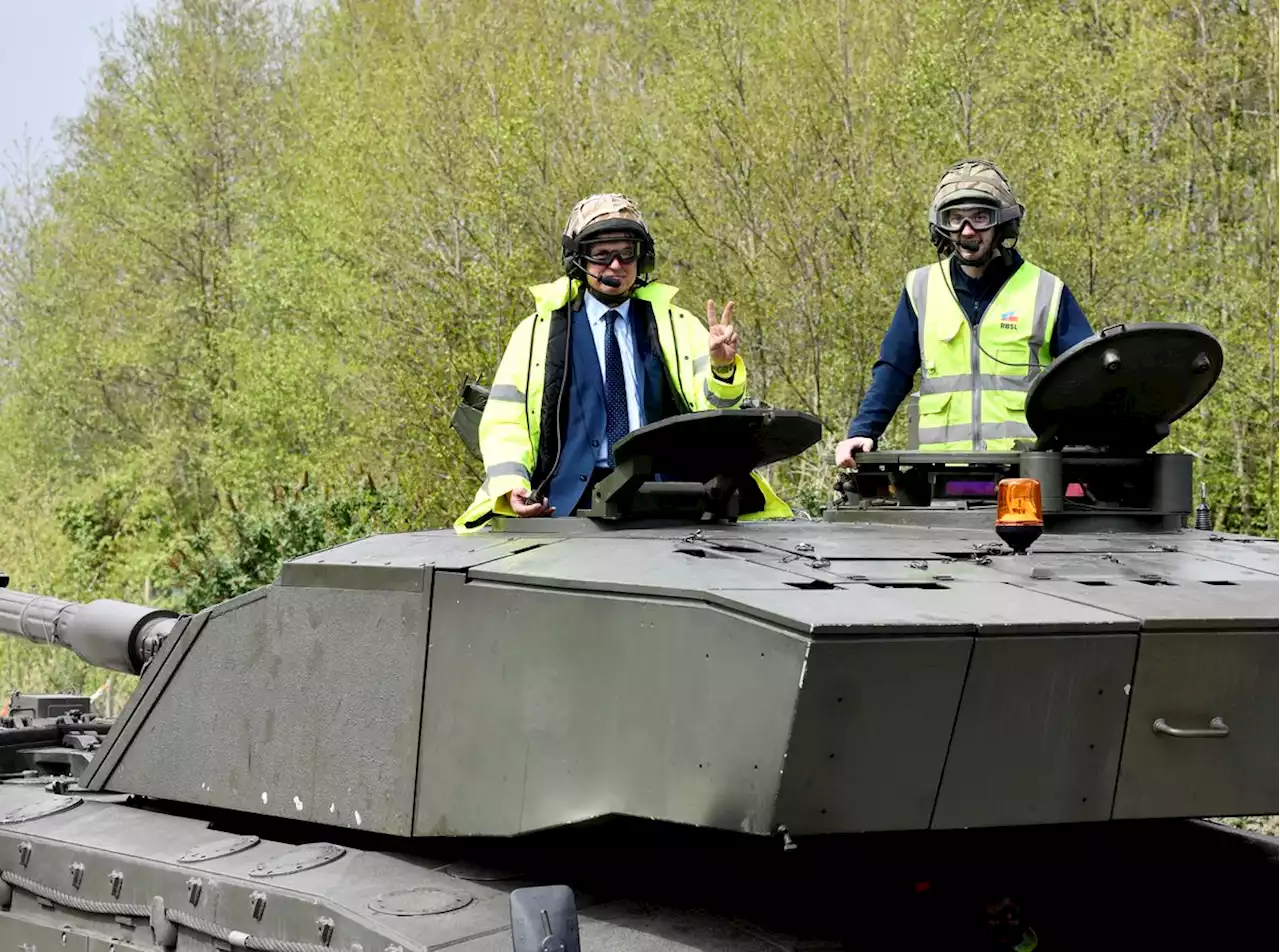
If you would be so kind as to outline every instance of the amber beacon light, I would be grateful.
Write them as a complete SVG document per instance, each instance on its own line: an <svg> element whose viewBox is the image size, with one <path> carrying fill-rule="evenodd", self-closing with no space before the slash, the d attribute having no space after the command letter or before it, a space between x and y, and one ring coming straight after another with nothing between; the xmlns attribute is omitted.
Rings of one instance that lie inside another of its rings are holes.
<svg viewBox="0 0 1280 952"><path fill-rule="evenodd" d="M1028 478L1012 478L999 481L997 488L997 508L996 531L1000 538L1021 556L1043 531L1043 515L1039 480Z"/></svg>

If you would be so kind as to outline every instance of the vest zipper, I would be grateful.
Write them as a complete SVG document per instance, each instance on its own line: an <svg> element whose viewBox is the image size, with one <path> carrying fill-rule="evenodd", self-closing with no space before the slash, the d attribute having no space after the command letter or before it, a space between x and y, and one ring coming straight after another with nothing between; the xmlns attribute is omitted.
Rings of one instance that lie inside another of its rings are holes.
<svg viewBox="0 0 1280 952"><path fill-rule="evenodd" d="M692 412L690 401L684 392L680 377L681 366L677 335L674 326L674 322L670 308L668 308L667 316L672 337L677 377L673 390L683 404L683 409L686 414ZM667 372L664 359L663 364L669 380L671 374ZM661 349L659 340L659 349Z"/></svg>
<svg viewBox="0 0 1280 952"><path fill-rule="evenodd" d="M974 451L985 451L985 442L981 437L981 420L982 388L980 382L980 360L979 335L983 324L992 307L1007 284L1025 265L1025 260L1018 268L1010 272L1001 283L982 312L976 324L970 324L962 306L962 316L970 328L970 345L971 373L973 381L971 401L971 443ZM944 270L944 278L948 284L958 305L959 303L949 267Z"/></svg>

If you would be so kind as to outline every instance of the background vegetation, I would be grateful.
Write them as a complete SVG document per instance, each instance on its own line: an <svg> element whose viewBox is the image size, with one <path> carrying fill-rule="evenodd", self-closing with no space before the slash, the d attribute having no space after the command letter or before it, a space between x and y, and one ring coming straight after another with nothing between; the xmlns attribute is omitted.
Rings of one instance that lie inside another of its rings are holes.
<svg viewBox="0 0 1280 952"><path fill-rule="evenodd" d="M19 589L75 598L103 595L194 608L271 579L281 558L371 532L446 525L481 478L447 425L464 374L490 377L510 330L531 305L522 288L556 273L559 232L572 201L595 190L625 190L641 203L659 240L659 277L681 286L685 306L734 297L755 396L820 415L829 442L772 474L794 503L820 506L833 479L826 462L859 402L906 271L931 258L924 215L939 170L962 155L987 154L1005 166L1028 209L1021 250L1068 281L1095 327L1144 320L1198 321L1222 339L1228 359L1219 387L1163 447L1195 453L1220 528L1277 535L1277 4L1250 0L790 0L353 0L294 8L261 0L165 0L102 50L100 77L83 115L65 127L65 158L0 202L0 562ZM7 642L0 646L0 684L73 689L102 682L69 657Z"/></svg>

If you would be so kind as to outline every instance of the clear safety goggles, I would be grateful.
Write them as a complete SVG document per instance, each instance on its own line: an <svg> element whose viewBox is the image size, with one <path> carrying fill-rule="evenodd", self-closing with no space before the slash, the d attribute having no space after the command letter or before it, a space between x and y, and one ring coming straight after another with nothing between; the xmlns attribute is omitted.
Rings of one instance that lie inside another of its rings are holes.
<svg viewBox="0 0 1280 952"><path fill-rule="evenodd" d="M622 248L604 249L598 249L588 246L581 251L580 255L585 261L599 265L609 265L616 259L624 265L633 263L638 259L641 253L640 242L633 242Z"/></svg>
<svg viewBox="0 0 1280 952"><path fill-rule="evenodd" d="M957 205L942 209L938 215L938 227L946 231L959 232L967 221L974 231L984 231L995 226L999 219L998 209L984 205Z"/></svg>

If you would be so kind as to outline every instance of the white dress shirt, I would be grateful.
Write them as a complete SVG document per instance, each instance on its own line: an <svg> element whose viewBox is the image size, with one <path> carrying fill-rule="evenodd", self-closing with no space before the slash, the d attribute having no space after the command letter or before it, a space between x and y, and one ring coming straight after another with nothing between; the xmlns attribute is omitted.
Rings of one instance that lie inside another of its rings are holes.
<svg viewBox="0 0 1280 952"><path fill-rule="evenodd" d="M611 309L617 311L620 316L614 322L615 334L620 350L628 405L629 431L638 428L642 423L640 396L637 384L635 366L636 349L629 318L630 299L625 300L616 306L610 307L588 292L585 296L586 313L592 333L600 368L602 384L606 377L605 337L607 326L606 313ZM597 463L602 466L608 466L608 446L602 440L597 457Z"/></svg>

